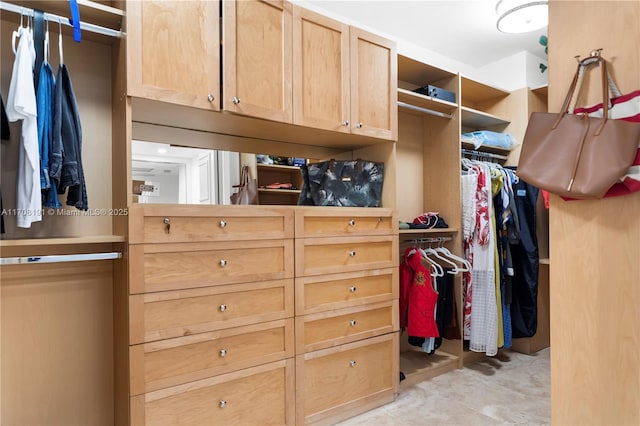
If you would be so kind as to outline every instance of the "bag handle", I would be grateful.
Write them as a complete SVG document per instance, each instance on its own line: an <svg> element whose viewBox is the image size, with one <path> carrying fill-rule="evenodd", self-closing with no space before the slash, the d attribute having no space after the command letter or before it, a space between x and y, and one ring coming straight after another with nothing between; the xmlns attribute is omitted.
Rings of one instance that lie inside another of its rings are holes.
<svg viewBox="0 0 640 426"><path fill-rule="evenodd" d="M552 127L553 130L558 126L560 122L569 111L569 107L573 99L578 97L581 86L581 74L583 67L596 63L600 64L601 68L602 84L603 113L602 122L595 133L596 137L600 134L608 119L609 105L609 101L608 94L610 93L609 82L610 79L607 68L607 61L599 56L587 58L579 63L573 79L566 97L564 101L560 112L556 121ZM576 88L578 88L578 92L576 92Z"/></svg>

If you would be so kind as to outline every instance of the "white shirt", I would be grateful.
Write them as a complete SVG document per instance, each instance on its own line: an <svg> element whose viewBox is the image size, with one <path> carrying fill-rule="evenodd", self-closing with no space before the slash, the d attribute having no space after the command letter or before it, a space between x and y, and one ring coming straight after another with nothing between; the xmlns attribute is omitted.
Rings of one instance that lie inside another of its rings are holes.
<svg viewBox="0 0 640 426"><path fill-rule="evenodd" d="M11 123L23 119L18 164L16 207L17 211L17 226L23 228L30 228L32 223L42 220L41 210L42 206L39 173L39 160L37 125L37 110L33 74L33 69L36 55L31 31L22 27L18 30L19 42L14 63L6 108L7 117Z"/></svg>

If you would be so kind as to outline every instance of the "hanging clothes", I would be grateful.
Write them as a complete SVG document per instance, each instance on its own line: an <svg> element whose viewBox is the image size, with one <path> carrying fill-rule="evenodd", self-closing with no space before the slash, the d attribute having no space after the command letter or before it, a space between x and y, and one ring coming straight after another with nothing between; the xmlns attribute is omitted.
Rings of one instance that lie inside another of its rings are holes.
<svg viewBox="0 0 640 426"><path fill-rule="evenodd" d="M513 291L511 309L511 316L513 332L513 337L531 337L536 333L537 325L537 302L539 257L536 233L536 205L539 189L521 180L514 185L515 201L519 222L519 241L515 244L511 244L511 251L516 272L513 278Z"/></svg>
<svg viewBox="0 0 640 426"><path fill-rule="evenodd" d="M43 196L43 205L52 208L61 208L62 206L59 201L56 186L51 183L49 163L49 157L53 147L53 127L54 101L55 81L52 68L46 60L42 63L40 72L37 93L38 125L38 135L40 158L40 183Z"/></svg>
<svg viewBox="0 0 640 426"><path fill-rule="evenodd" d="M1 113L1 135L0 139L5 140L10 140L10 129L8 120L5 109L4 102L0 95ZM5 233L4 213L1 190L0 192L0 212L2 212L0 215L0 233Z"/></svg>
<svg viewBox="0 0 640 426"><path fill-rule="evenodd" d="M56 181L59 194L64 194L68 188L66 204L84 210L88 210L88 202L82 160L82 130L75 95L68 70L65 64L60 64L58 71L55 87L53 125L53 148L50 159L50 174ZM59 155L60 146L62 148Z"/></svg>
<svg viewBox="0 0 640 426"><path fill-rule="evenodd" d="M11 122L22 120L22 128L19 151L16 195L17 227L30 228L31 224L42 220L41 209L42 205L41 200L37 124L37 110L35 92L33 81L33 67L35 59L35 51L30 30L21 26L17 32L19 41L13 68L6 109L7 117Z"/></svg>

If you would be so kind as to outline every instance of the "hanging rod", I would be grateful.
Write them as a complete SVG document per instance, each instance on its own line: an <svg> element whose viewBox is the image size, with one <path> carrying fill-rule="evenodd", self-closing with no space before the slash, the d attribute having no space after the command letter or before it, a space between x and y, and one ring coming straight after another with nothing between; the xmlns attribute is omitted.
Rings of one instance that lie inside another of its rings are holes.
<svg viewBox="0 0 640 426"><path fill-rule="evenodd" d="M445 118L450 119L454 116L452 114L448 114L433 110L421 107L420 107L410 104L404 102L398 101L397 104L399 107L409 109L427 114Z"/></svg>
<svg viewBox="0 0 640 426"><path fill-rule="evenodd" d="M491 159L495 159L499 160L506 161L508 157L503 155L485 152L471 150L465 149L463 148L461 151L463 155L467 155L471 156L482 157Z"/></svg>
<svg viewBox="0 0 640 426"><path fill-rule="evenodd" d="M122 253L118 252L108 252L106 253L89 253L81 254L59 255L30 256L28 257L16 257L0 258L0 265L24 264L27 263L52 263L71 262L82 261L105 260L119 259L122 258Z"/></svg>
<svg viewBox="0 0 640 426"><path fill-rule="evenodd" d="M93 24L81 21L80 26L81 29L87 31L117 38L123 38L126 34L122 31L100 26ZM0 2L0 10L3 10L27 16L34 16L34 10L29 8L1 1ZM51 22L56 22L68 26L74 26L69 22L69 18L54 14L45 12L44 15L44 19Z"/></svg>
<svg viewBox="0 0 640 426"><path fill-rule="evenodd" d="M407 243L412 243L416 244L425 243L439 243L451 241L454 239L451 237L425 237L423 238L422 238L403 240Z"/></svg>

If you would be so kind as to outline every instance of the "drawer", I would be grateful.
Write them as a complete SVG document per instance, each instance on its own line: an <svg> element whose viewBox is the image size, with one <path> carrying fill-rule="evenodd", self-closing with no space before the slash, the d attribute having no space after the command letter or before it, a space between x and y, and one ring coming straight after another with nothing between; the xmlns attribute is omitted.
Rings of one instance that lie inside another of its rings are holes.
<svg viewBox="0 0 640 426"><path fill-rule="evenodd" d="M190 335L215 330L292 317L294 312L293 279L271 281L166 292L133 295L129 297L129 329L130 344L134 344Z"/></svg>
<svg viewBox="0 0 640 426"><path fill-rule="evenodd" d="M399 298L398 268L388 268L347 273L295 278L296 315L300 315L320 312L331 309L336 309L389 300Z"/></svg>
<svg viewBox="0 0 640 426"><path fill-rule="evenodd" d="M293 238L294 215L291 208L254 206L203 206L191 205L187 206L157 205L133 205L129 213L129 244L223 241L256 240L263 239L282 239Z"/></svg>
<svg viewBox="0 0 640 426"><path fill-rule="evenodd" d="M131 346L130 351L130 395L137 395L233 371L283 359L294 355L294 335L293 318L228 329Z"/></svg>
<svg viewBox="0 0 640 426"><path fill-rule="evenodd" d="M131 245L129 248L130 294L151 292L276 279L290 278L294 275L293 239L283 240L207 243L157 244Z"/></svg>
<svg viewBox="0 0 640 426"><path fill-rule="evenodd" d="M390 301L350 308L342 309L296 317L296 350L297 354L308 352L392 332L399 330L398 300L390 300Z"/></svg>
<svg viewBox="0 0 640 426"><path fill-rule="evenodd" d="M398 348L398 333L393 333L354 343L297 356L296 360L297 402L297 424L310 423L329 418L341 412L348 412L348 417L393 400L399 379Z"/></svg>
<svg viewBox="0 0 640 426"><path fill-rule="evenodd" d="M295 209L295 238L342 236L373 235L387 235L398 234L398 226L397 213L393 210L381 208L369 209L358 208L330 207L308 207Z"/></svg>
<svg viewBox="0 0 640 426"><path fill-rule="evenodd" d="M294 360L290 359L280 361L153 392L131 397L131 424L136 425L155 425L162 426L187 425L191 426L232 425L273 425L294 424L294 386Z"/></svg>
<svg viewBox="0 0 640 426"><path fill-rule="evenodd" d="M313 238L295 239L296 255L296 268L295 273L296 277L385 268L398 267L398 240L397 236L388 236Z"/></svg>

